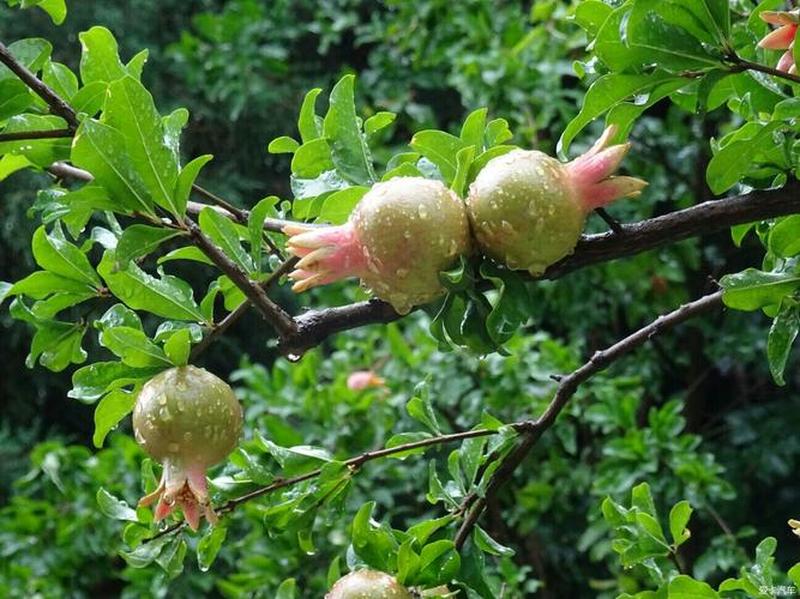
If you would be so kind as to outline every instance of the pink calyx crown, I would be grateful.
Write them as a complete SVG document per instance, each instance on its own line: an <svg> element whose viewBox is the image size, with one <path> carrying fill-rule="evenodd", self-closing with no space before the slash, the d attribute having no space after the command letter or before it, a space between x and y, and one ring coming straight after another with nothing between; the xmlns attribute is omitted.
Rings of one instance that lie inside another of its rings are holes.
<svg viewBox="0 0 800 599"><path fill-rule="evenodd" d="M360 277L367 269L367 257L357 237L353 225L349 222L342 225L319 227L301 224L292 224L284 227L283 232L288 235L287 246L291 253L300 258L294 270L288 277L295 281L292 290L299 293L316 286L324 285L337 280L349 277Z"/></svg>
<svg viewBox="0 0 800 599"><path fill-rule="evenodd" d="M800 10L792 11L765 11L760 13L761 20L779 26L759 41L758 47L770 50L786 50L776 65L777 70L791 74L797 74L797 66L794 59L794 46L800 24Z"/></svg>
<svg viewBox="0 0 800 599"><path fill-rule="evenodd" d="M201 466L191 467L185 469L176 465L169 461L164 461L162 476L158 486L153 492L141 498L138 503L139 506L148 506L157 501L156 507L154 511L154 518L157 523L170 515L176 507L180 508L189 527L194 531L198 530L201 516L205 516L209 523L214 524L219 520L211 507L205 472Z"/></svg>
<svg viewBox="0 0 800 599"><path fill-rule="evenodd" d="M647 184L644 180L626 176L613 176L630 148L630 143L608 145L618 131L617 127L612 125L606 128L599 140L585 153L566 165L570 179L578 194L580 200L587 212L605 206L618 199L638 196Z"/></svg>

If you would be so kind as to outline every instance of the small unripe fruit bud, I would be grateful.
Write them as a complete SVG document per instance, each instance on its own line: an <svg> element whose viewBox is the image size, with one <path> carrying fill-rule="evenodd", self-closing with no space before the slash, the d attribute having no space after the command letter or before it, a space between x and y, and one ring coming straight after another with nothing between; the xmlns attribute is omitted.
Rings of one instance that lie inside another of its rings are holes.
<svg viewBox="0 0 800 599"><path fill-rule="evenodd" d="M330 227L312 227L299 224L285 227L284 232L289 236L288 247L300 260L290 277L296 281L292 289L298 292L347 277L356 277L379 298L388 302L401 314L408 312L413 306L426 303L444 293L438 273L452 266L459 256L468 252L470 237L468 221L463 201L440 182L419 177L397 177L384 182L378 183L358 202L345 225Z"/></svg>
<svg viewBox="0 0 800 599"><path fill-rule="evenodd" d="M157 500L155 520L160 521L172 512L176 505L180 507L189 526L196 531L202 514L212 523L216 522L216 516L211 507L207 488L206 469L222 461L236 447L242 428L243 417L241 407L229 385L206 370L192 366L168 369L154 377L143 386L137 398L133 414L133 424L136 440L150 456L162 464L163 472L158 489L140 500L139 505L149 505Z"/></svg>
<svg viewBox="0 0 800 599"><path fill-rule="evenodd" d="M325 597L325 599L413 599L412 594L394 578L388 574L378 571L365 569L353 572L343 577L337 581Z"/></svg>
<svg viewBox="0 0 800 599"><path fill-rule="evenodd" d="M538 151L515 150L490 160L472 183L467 203L469 217L480 248L489 256L512 269L528 270L532 275L540 275L549 266L572 252L581 234L588 213L619 198L638 196L646 183L640 179L611 176L627 152L629 144L607 146L616 129L610 127L590 151L566 165Z"/></svg>

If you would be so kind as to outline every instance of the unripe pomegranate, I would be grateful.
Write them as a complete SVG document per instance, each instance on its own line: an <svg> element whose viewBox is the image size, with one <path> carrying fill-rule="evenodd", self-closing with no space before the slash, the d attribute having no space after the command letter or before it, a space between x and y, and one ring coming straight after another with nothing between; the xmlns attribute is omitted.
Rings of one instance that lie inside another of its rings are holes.
<svg viewBox="0 0 800 599"><path fill-rule="evenodd" d="M362 370L352 372L347 379L347 385L348 389L356 391L363 390L369 388L384 387L386 383L385 379L381 377L371 370Z"/></svg>
<svg viewBox="0 0 800 599"><path fill-rule="evenodd" d="M301 259L290 276L295 282L293 289L298 292L347 277L357 277L378 297L388 302L401 314L406 313L414 306L431 301L445 292L439 280L439 272L453 265L457 258L468 251L470 237L469 226L463 201L440 182L419 177L398 177L374 185L356 205L346 224L339 226L318 227L296 224L285 227L290 251Z"/></svg>
<svg viewBox="0 0 800 599"><path fill-rule="evenodd" d="M412 594L393 577L388 574L379 571L363 569L355 571L339 579L326 595L324 599L413 599Z"/></svg>
<svg viewBox="0 0 800 599"><path fill-rule="evenodd" d="M206 370L192 366L168 369L154 377L143 386L137 398L133 413L133 424L136 440L150 456L162 464L163 474L157 489L140 500L138 505L146 506L158 500L154 514L157 522L170 514L176 505L182 510L185 520L193 530L197 530L201 515L214 524L217 518L210 504L205 469L220 462L236 447L242 428L243 415L241 407L229 385Z"/></svg>
<svg viewBox="0 0 800 599"><path fill-rule="evenodd" d="M759 14L760 18L770 24L778 25L778 28L772 31L759 42L759 47L771 50L785 50L776 66L777 70L797 75L797 66L794 59L794 47L800 25L800 9L791 11L764 11Z"/></svg>
<svg viewBox="0 0 800 599"><path fill-rule="evenodd" d="M471 185L466 206L478 244L485 253L512 269L528 270L532 275L540 275L549 266L572 252L581 234L588 213L619 198L637 196L646 185L644 181L630 177L611 177L629 149L629 144L607 146L616 131L614 127L609 127L598 142L586 153L566 165L539 151L515 150L489 161Z"/></svg>

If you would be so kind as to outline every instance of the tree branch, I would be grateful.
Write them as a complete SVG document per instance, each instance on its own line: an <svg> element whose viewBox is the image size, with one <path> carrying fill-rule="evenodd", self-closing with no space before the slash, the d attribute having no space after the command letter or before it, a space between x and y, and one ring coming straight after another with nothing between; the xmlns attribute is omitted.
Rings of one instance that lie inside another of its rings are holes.
<svg viewBox="0 0 800 599"><path fill-rule="evenodd" d="M796 84L800 84L800 75L789 73L770 66L750 61L742 58L737 53L732 53L726 57L733 65L732 72L740 72L750 70L764 73L772 76L777 77Z"/></svg>
<svg viewBox="0 0 800 599"><path fill-rule="evenodd" d="M41 98L42 98L49 107L52 114L56 115L64 119L67 123L71 132L78 128L79 123L75 111L53 90L37 77L23 65L17 61L6 46L0 41L0 63L4 64L11 71L24 83Z"/></svg>
<svg viewBox="0 0 800 599"><path fill-rule="evenodd" d="M698 315L716 309L722 305L722 291L718 291L680 307L672 312L661 316L649 324L604 350L596 352L584 365L561 379L553 398L539 418L524 422L520 426L525 429L517 446L504 459L493 475L484 495L475 499L454 539L457 548L461 548L464 544L484 509L487 499L506 483L545 431L553 425L557 417L577 391L580 385L596 374L635 349L645 344L649 339Z"/></svg>
<svg viewBox="0 0 800 599"><path fill-rule="evenodd" d="M70 129L57 129L55 130L29 131L23 131L7 133L0 133L0 143L12 141L35 140L48 139L67 138L72 137L73 133Z"/></svg>
<svg viewBox="0 0 800 599"><path fill-rule="evenodd" d="M793 181L779 190L758 190L729 198L705 202L689 208L646 220L624 225L622 235L612 231L583 237L572 254L549 268L541 278L553 280L585 267L637 254L693 237L718 232L736 225L759 221L800 212L800 183ZM386 302L374 300L338 307L312 310L297 317L298 333L280 343L284 353L300 354L317 345L335 333L371 324L391 322L401 317Z"/></svg>

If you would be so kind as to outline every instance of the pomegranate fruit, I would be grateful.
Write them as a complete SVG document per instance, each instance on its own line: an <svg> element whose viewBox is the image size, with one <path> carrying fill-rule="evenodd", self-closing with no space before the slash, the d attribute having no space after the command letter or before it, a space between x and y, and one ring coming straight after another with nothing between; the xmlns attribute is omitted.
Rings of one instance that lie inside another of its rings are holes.
<svg viewBox="0 0 800 599"><path fill-rule="evenodd" d="M469 251L470 239L469 225L463 201L440 182L419 177L397 177L377 184L359 200L345 225L321 227L293 224L285 227L290 251L301 259L290 276L295 282L293 288L297 293L347 277L358 277L374 295L388 302L401 314L407 313L413 306L431 301L445 292L439 280L439 272L453 265L457 258Z"/></svg>
<svg viewBox="0 0 800 599"><path fill-rule="evenodd" d="M617 130L610 126L597 143L585 154L566 164L538 151L515 150L490 160L472 183L467 201L467 209L476 239L483 252L512 269L528 270L532 275L540 275L549 266L572 252L581 234L588 213L619 198L638 196L647 183L633 177L611 177L629 149L629 144L608 145Z"/></svg>
<svg viewBox="0 0 800 599"><path fill-rule="evenodd" d="M137 398L133 413L133 425L136 440L150 456L162 464L163 472L158 488L138 501L140 506L147 506L156 501L155 520L160 521L169 515L177 505L191 528L196 531L202 514L211 523L216 523L216 515L211 507L206 478L206 469L220 462L236 447L242 428L243 417L241 407L229 385L206 370L192 366L168 369L154 377L143 386Z"/></svg>
<svg viewBox="0 0 800 599"><path fill-rule="evenodd" d="M388 574L378 571L365 569L354 571L339 579L326 595L324 599L413 599L413 595L393 577Z"/></svg>
<svg viewBox="0 0 800 599"><path fill-rule="evenodd" d="M775 67L779 70L791 74L797 74L797 66L794 59L794 48L800 24L800 9L792 11L764 11L759 14L762 20L779 27L760 40L759 47L770 50L786 50Z"/></svg>

